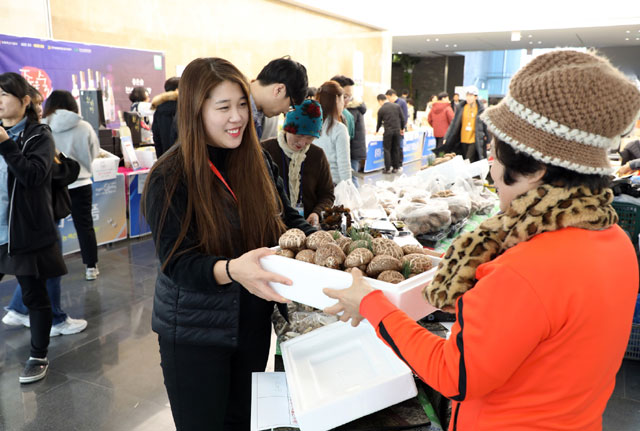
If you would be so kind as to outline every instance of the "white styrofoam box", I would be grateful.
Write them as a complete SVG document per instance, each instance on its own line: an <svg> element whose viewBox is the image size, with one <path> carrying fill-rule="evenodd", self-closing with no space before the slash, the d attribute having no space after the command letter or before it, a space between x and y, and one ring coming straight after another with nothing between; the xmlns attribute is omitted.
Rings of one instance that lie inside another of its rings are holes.
<svg viewBox="0 0 640 431"><path fill-rule="evenodd" d="M328 297L322 292L322 288L344 289L350 287L353 279L350 274L343 271L334 270L317 265L277 255L270 255L261 259L261 265L267 271L279 274L288 278L294 283L290 286L278 283L270 283L271 287L278 293L286 298L310 306L321 309L334 305L337 301Z"/></svg>
<svg viewBox="0 0 640 431"><path fill-rule="evenodd" d="M353 282L352 276L348 273L293 259L275 255L271 255L261 259L262 267L269 272L273 272L291 279L293 284L289 286L278 283L270 283L271 287L278 293L288 299L321 309L334 305L338 301L328 297L322 292L322 288L343 289L348 288ZM422 297L422 289L433 277L440 259L435 257L428 256L434 263L434 268L397 284L379 281L366 277L365 278L374 288L382 290L386 297L396 306L402 310L414 320L418 320L437 310Z"/></svg>
<svg viewBox="0 0 640 431"><path fill-rule="evenodd" d="M418 320L434 312L437 308L428 303L422 296L422 290L433 278L437 270L437 266L441 259L436 257L428 256L434 264L433 268L421 274L417 275L397 284L388 283L372 279L368 279L369 283L375 288L382 290L386 297L397 307L406 313L411 319Z"/></svg>
<svg viewBox="0 0 640 431"><path fill-rule="evenodd" d="M395 353L380 340L371 326L365 320L357 328L343 322L334 323L283 343L281 347L286 376L296 418L302 431L325 431L416 396L417 391L411 370Z"/></svg>
<svg viewBox="0 0 640 431"><path fill-rule="evenodd" d="M114 179L116 176L120 158L102 149L99 150L100 157L96 157L91 164L93 180L97 182Z"/></svg>

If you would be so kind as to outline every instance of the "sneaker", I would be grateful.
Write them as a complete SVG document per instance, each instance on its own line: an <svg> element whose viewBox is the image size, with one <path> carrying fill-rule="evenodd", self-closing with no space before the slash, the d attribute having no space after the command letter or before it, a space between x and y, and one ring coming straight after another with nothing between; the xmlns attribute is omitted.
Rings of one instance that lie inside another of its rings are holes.
<svg viewBox="0 0 640 431"><path fill-rule="evenodd" d="M392 172L391 169L386 169L386 168L382 170L382 173L385 174L390 174Z"/></svg>
<svg viewBox="0 0 640 431"><path fill-rule="evenodd" d="M22 314L12 310L8 310L7 314L2 318L2 322L7 325L12 326L21 326L30 327L30 321L28 315Z"/></svg>
<svg viewBox="0 0 640 431"><path fill-rule="evenodd" d="M30 383L38 381L42 379L46 376L48 370L49 362L47 359L29 358L27 361L23 370L19 377L20 383Z"/></svg>
<svg viewBox="0 0 640 431"><path fill-rule="evenodd" d="M97 267L97 266L93 268L87 268L85 274L85 275L86 280L90 280L89 281L97 279L98 275L99 275L99 271Z"/></svg>
<svg viewBox="0 0 640 431"><path fill-rule="evenodd" d="M393 174L400 173L402 172L402 168L401 167L399 168L393 168L392 172Z"/></svg>
<svg viewBox="0 0 640 431"><path fill-rule="evenodd" d="M58 324L52 326L50 332L50 337L53 337L61 335L69 335L78 333L84 330L87 326L87 321L83 319L75 319L69 317L68 316L66 320Z"/></svg>

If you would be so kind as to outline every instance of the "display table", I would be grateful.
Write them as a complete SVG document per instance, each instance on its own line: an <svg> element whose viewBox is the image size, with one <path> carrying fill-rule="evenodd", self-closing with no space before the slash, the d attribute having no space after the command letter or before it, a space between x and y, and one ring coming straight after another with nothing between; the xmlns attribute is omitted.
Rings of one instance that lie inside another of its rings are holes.
<svg viewBox="0 0 640 431"><path fill-rule="evenodd" d="M419 160L423 157L427 157L431 152L431 149L435 148L435 139L431 128L422 128L421 129L405 132L402 143L403 153L403 164L410 163ZM365 173L383 169L384 165L383 135L367 134L366 139L367 153L364 170Z"/></svg>
<svg viewBox="0 0 640 431"><path fill-rule="evenodd" d="M136 170L120 167L117 172L125 175L126 183L126 197L127 207L129 218L128 229L129 237L134 238L152 233L141 211L141 199L149 169L145 168Z"/></svg>
<svg viewBox="0 0 640 431"><path fill-rule="evenodd" d="M115 178L98 182L94 182L92 186L93 192L92 200L93 200L92 214L96 236L97 244L102 245L122 240L127 238L126 198L125 193L125 175L117 174ZM59 221L59 228L62 239L62 246L63 254L69 254L80 250L77 234L70 215Z"/></svg>

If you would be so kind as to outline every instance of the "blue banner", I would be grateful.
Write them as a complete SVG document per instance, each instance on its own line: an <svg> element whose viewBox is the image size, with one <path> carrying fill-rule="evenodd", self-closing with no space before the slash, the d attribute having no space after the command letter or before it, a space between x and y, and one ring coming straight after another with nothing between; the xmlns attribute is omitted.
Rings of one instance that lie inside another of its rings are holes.
<svg viewBox="0 0 640 431"><path fill-rule="evenodd" d="M384 162L383 139L382 135L367 135L366 141L367 147L367 157L365 163L364 172L370 172L384 168ZM421 159L423 155L423 150L424 132L420 130L405 132L402 143L403 147L403 164L413 162Z"/></svg>
<svg viewBox="0 0 640 431"><path fill-rule="evenodd" d="M127 179L129 194L128 200L129 208L129 237L138 237L152 232L144 217L141 210L141 199L148 172L148 170L142 172L133 172L127 174Z"/></svg>

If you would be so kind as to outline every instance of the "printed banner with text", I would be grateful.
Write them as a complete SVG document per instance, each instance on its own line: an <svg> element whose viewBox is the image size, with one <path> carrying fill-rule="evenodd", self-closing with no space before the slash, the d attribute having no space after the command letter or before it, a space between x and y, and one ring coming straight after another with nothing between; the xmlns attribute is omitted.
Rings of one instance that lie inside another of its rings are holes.
<svg viewBox="0 0 640 431"><path fill-rule="evenodd" d="M165 60L163 52L120 48L105 46L12 36L0 34L0 73L9 72L19 73L41 92L46 99L53 90L60 89L72 92L79 104L80 90L102 89L105 118L108 127L113 128L119 127L119 112L129 111L131 103L127 96L135 86L145 86L152 97L164 91L163 85L165 80Z"/></svg>

